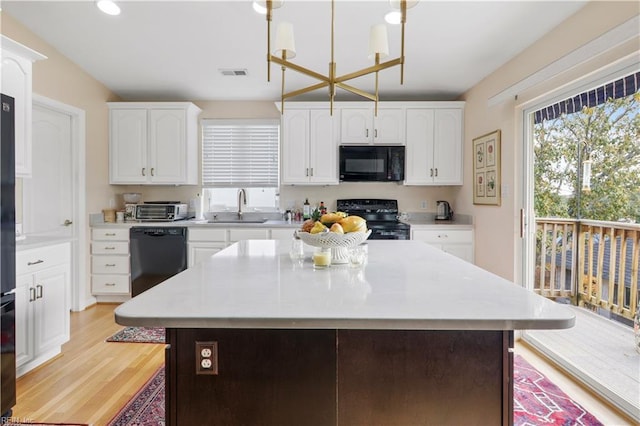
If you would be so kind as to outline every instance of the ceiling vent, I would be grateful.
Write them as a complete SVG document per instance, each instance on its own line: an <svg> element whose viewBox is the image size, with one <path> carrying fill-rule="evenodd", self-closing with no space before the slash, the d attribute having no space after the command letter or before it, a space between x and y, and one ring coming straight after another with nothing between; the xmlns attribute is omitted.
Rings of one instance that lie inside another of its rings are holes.
<svg viewBox="0 0 640 426"><path fill-rule="evenodd" d="M248 74L247 69L219 69L220 73L224 76L247 76Z"/></svg>

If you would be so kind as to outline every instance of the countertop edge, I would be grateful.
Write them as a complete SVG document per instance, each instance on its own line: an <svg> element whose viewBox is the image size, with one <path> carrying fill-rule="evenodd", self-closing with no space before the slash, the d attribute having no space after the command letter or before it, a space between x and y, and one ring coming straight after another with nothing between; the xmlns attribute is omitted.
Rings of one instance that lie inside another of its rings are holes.
<svg viewBox="0 0 640 426"><path fill-rule="evenodd" d="M295 319L285 318L229 318L225 319L197 318L144 318L124 315L118 312L118 307L115 312L116 323L125 326L135 326L177 328L212 328L255 329L349 329L372 330L507 330L546 330L565 329L573 327L576 319L575 315L569 312L568 318L547 320L543 319L505 320L495 319L415 319L346 319L324 318Z"/></svg>

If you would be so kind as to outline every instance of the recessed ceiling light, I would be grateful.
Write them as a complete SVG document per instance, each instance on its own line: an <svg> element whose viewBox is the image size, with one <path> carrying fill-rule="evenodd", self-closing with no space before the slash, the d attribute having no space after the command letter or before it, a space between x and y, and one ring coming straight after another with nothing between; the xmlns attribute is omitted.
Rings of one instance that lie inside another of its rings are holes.
<svg viewBox="0 0 640 426"><path fill-rule="evenodd" d="M101 0L97 1L97 7L103 12L109 15L119 15L121 11L119 6L114 2L111 0Z"/></svg>
<svg viewBox="0 0 640 426"><path fill-rule="evenodd" d="M400 24L401 22L401 12L399 11L390 11L392 12L388 12L385 16L385 21L390 24L395 25Z"/></svg>

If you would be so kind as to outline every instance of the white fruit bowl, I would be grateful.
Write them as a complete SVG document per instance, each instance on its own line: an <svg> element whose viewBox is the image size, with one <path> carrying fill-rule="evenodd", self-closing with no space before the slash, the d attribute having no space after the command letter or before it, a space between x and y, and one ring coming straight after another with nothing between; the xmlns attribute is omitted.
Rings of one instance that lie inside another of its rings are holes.
<svg viewBox="0 0 640 426"><path fill-rule="evenodd" d="M371 229L366 232L353 232L344 234L340 234L332 232L324 232L312 234L298 230L296 234L303 242L311 246L325 248L331 248L332 254L332 263L337 264L348 263L348 249L356 246L367 240L371 233Z"/></svg>

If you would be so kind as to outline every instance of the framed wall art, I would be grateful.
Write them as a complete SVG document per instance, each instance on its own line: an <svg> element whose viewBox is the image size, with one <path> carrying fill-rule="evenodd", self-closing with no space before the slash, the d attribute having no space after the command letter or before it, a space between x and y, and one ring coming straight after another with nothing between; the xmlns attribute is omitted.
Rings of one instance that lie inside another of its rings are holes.
<svg viewBox="0 0 640 426"><path fill-rule="evenodd" d="M473 172L474 179L473 200L473 204L486 205L501 205L501 176L500 172L501 168L500 164L501 152L501 131L497 130L488 134L473 139L473 151L474 155Z"/></svg>

